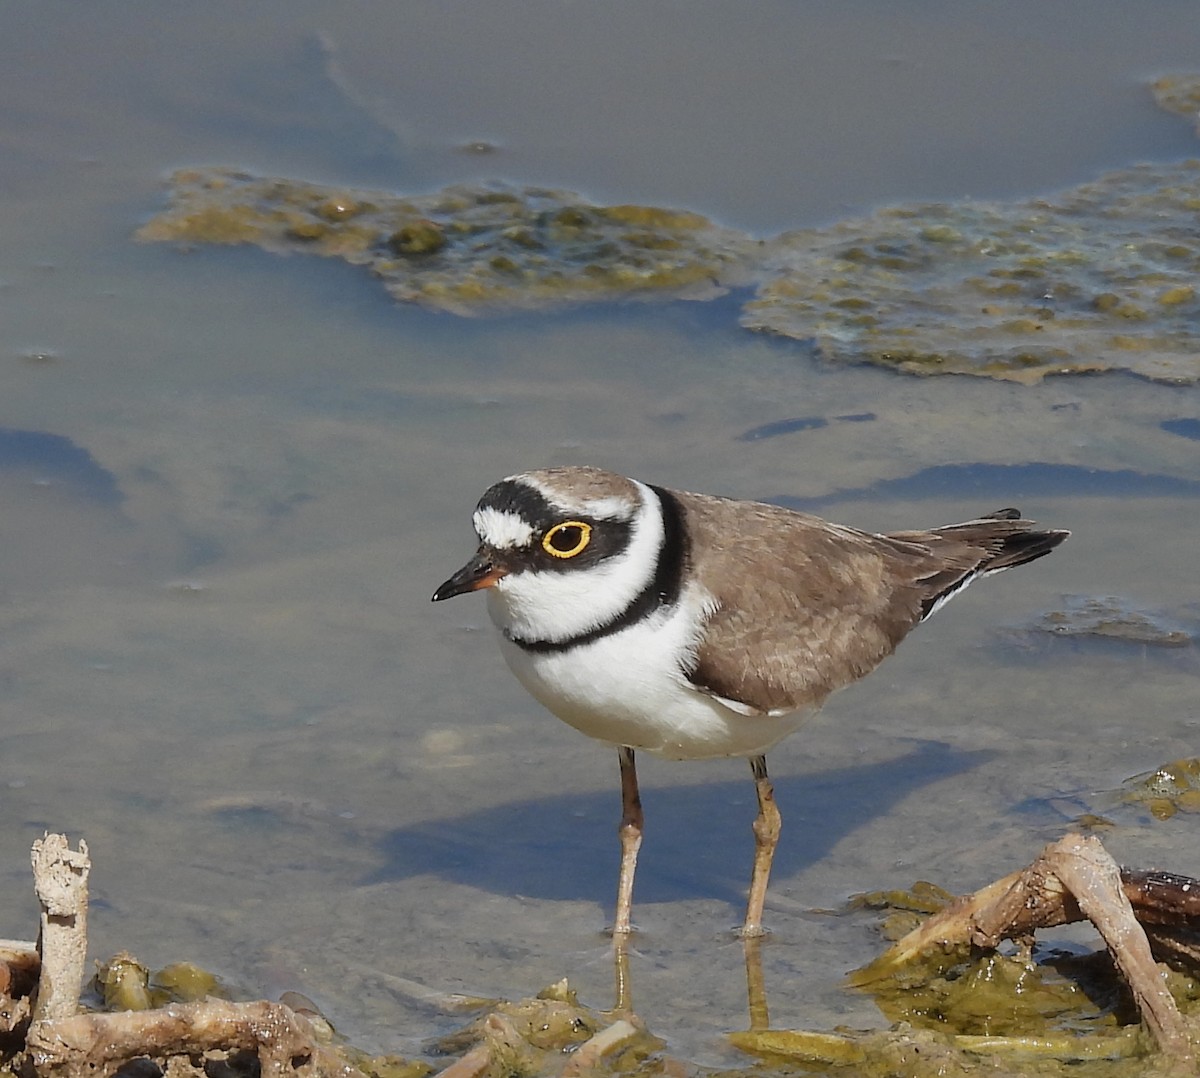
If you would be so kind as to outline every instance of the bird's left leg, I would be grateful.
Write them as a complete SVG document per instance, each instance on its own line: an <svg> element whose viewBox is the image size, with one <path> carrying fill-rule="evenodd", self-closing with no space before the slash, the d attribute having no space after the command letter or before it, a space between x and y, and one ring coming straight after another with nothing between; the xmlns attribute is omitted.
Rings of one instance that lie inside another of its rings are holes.
<svg viewBox="0 0 1200 1078"><path fill-rule="evenodd" d="M767 772L765 756L761 755L750 758L750 764L755 782L758 805L758 814L753 825L755 840L755 853L745 922L740 933L744 937L760 936L766 933L762 923L765 899L773 858L781 830L781 817L775 802L773 787Z"/></svg>

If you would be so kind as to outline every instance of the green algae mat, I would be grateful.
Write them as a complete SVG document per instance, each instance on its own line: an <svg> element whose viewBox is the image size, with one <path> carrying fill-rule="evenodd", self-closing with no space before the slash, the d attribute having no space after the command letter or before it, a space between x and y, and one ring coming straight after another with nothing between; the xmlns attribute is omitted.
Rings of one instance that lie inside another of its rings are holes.
<svg viewBox="0 0 1200 1078"><path fill-rule="evenodd" d="M965 374L1031 383L1049 376L1122 370L1155 381L1189 384L1200 380L1200 160L1124 168L1049 197L1009 202L957 201L893 206L824 227L760 239L687 211L634 205L598 205L573 192L499 183L457 186L419 195L351 190L212 167L180 170L170 180L170 205L138 230L138 239L186 244L253 244L270 252L333 256L369 269L397 300L464 316L553 308L596 301L709 299L735 288L754 288L740 315L744 328L802 340L829 362L877 364L912 374ZM1174 114L1196 117L1200 76L1162 77L1151 86L1158 105Z"/></svg>

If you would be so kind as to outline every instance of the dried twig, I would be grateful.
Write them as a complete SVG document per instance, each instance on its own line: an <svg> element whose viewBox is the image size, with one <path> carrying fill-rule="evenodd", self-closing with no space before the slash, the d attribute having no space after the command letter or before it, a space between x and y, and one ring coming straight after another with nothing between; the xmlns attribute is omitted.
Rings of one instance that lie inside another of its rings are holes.
<svg viewBox="0 0 1200 1078"><path fill-rule="evenodd" d="M0 940L0 1033L10 1033L29 1020L31 1015L30 996L37 983L40 970L40 961L35 944L22 941Z"/></svg>
<svg viewBox="0 0 1200 1078"><path fill-rule="evenodd" d="M84 973L87 947L87 886L90 862L86 843L81 840L79 850L72 850L65 835L49 833L32 845L32 860L35 889L41 908L39 944L42 972L33 1006L34 1021L66 1018L76 1013Z"/></svg>

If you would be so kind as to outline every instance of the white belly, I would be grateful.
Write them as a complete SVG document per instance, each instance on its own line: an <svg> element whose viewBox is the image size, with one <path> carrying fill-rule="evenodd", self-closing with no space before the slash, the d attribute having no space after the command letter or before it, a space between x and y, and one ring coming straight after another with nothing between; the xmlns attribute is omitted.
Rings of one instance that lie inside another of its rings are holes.
<svg viewBox="0 0 1200 1078"><path fill-rule="evenodd" d="M586 735L608 743L649 751L674 759L697 759L761 754L799 727L804 717L801 711L780 715L744 715L695 688L681 675L681 661L691 646L688 629L697 623L685 602L672 618L651 617L627 629L564 652L531 653L502 638L502 652L510 668L526 689L553 714Z"/></svg>

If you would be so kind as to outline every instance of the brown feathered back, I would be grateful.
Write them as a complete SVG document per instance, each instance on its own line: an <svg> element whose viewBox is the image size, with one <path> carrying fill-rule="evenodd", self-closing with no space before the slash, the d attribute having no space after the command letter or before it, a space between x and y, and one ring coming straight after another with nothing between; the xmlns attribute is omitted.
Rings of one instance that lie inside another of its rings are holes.
<svg viewBox="0 0 1200 1078"><path fill-rule="evenodd" d="M946 528L874 535L774 506L734 501L695 493L674 492L687 519L691 564L710 589L718 607L707 623L689 677L700 688L760 712L816 707L832 692L863 676L894 650L900 639L947 598L978 576L1041 557L1068 536L1066 532L1037 532L1013 510Z"/></svg>

